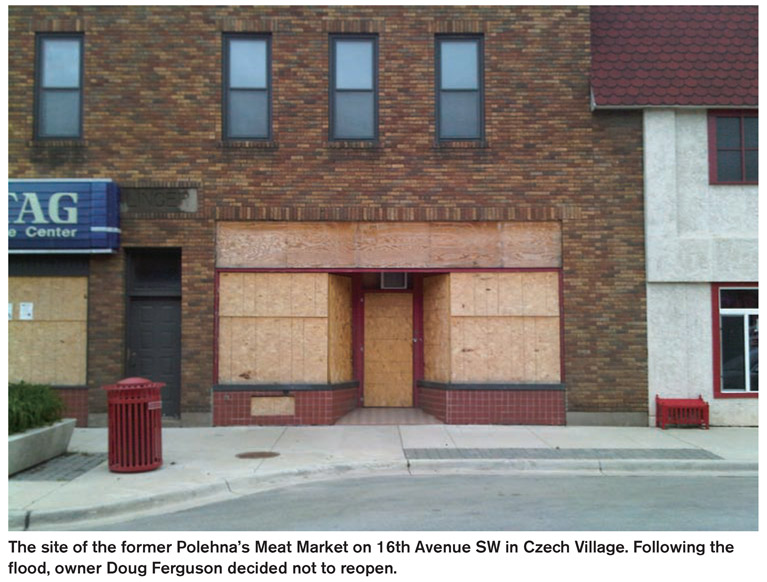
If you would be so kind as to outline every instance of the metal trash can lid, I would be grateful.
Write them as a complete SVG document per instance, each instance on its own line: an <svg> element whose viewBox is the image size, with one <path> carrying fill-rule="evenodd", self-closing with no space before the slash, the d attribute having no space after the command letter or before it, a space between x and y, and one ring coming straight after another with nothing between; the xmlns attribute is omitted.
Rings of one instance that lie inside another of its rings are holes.
<svg viewBox="0 0 767 582"><path fill-rule="evenodd" d="M103 389L108 391L113 390L138 389L141 388L161 388L165 386L165 383L159 382L153 382L149 379L138 377L133 377L129 378L126 378L117 382L116 384L112 385L103 386Z"/></svg>

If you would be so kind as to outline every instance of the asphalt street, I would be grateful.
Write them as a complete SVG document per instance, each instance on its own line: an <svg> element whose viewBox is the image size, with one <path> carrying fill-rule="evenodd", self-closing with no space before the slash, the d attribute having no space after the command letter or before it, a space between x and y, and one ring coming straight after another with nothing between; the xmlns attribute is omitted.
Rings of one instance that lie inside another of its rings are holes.
<svg viewBox="0 0 767 582"><path fill-rule="evenodd" d="M101 530L148 531L173 530L245 531L612 531L750 531L758 528L757 477L693 475L671 476L582 476L561 474L556 476L511 475L435 475L375 477L322 481L268 491L175 513L138 519L96 528Z"/></svg>

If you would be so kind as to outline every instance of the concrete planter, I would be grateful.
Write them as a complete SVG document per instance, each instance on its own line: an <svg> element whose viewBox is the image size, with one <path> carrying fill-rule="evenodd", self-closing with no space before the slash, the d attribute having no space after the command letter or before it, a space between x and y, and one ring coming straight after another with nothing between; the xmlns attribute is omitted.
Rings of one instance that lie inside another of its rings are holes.
<svg viewBox="0 0 767 582"><path fill-rule="evenodd" d="M9 475L11 475L65 453L75 427L76 419L64 419L49 426L29 430L9 436L8 454L9 466Z"/></svg>

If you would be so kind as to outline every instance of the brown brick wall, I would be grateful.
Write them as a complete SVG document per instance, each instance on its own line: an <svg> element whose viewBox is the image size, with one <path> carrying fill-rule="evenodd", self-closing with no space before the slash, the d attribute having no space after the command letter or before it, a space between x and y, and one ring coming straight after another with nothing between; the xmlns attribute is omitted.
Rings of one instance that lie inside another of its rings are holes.
<svg viewBox="0 0 767 582"><path fill-rule="evenodd" d="M214 224L216 220L371 220L379 221L488 220L563 220L566 384L569 409L580 411L646 411L644 268L642 236L641 115L593 115L589 108L589 9L584 7L118 7L14 6L9 8L9 173L11 177L106 177L120 184L199 183L200 213L189 215L123 218L123 245L183 247L182 411L210 411L212 397ZM221 144L221 33L229 31L271 32L273 41L273 143L266 147L226 147ZM379 34L379 143L373 148L338 147L328 143L328 33L366 31ZM434 33L477 32L484 33L486 147L436 147L434 137ZM35 31L83 31L85 36L85 143L46 145L32 142ZM124 314L123 259L121 255L92 259L88 385L92 388L114 381L123 374ZM103 395L92 389L91 406L103 407Z"/></svg>

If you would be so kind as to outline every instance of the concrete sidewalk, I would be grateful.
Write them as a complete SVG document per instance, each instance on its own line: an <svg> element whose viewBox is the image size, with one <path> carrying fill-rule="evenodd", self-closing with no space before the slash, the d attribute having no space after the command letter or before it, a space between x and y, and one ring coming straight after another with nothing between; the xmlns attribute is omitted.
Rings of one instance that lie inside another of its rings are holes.
<svg viewBox="0 0 767 582"><path fill-rule="evenodd" d="M42 480L37 480L10 478L9 483L9 530L57 530L122 520L150 513L162 513L311 480L389 474L414 475L479 472L508 473L539 471L601 475L664 473L684 471L732 475L756 475L758 459L757 428L661 429L638 427L465 426L454 425L381 426L163 428L163 465L157 470L140 473L111 473L105 461L70 480ZM107 453L107 428L76 429L69 447L73 459ZM239 458L240 453L278 452L272 458Z"/></svg>

